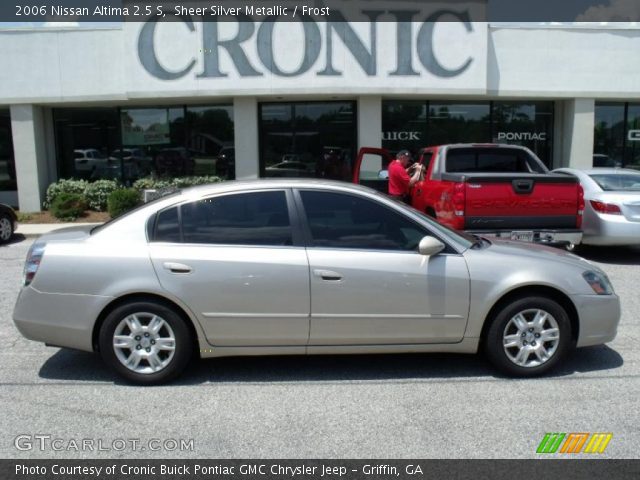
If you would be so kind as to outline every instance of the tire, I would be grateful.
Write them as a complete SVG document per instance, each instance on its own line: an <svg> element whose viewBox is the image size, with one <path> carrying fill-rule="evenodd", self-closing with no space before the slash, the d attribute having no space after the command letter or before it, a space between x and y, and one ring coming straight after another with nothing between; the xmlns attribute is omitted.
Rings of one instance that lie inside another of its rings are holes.
<svg viewBox="0 0 640 480"><path fill-rule="evenodd" d="M14 231L14 223L12 218L7 214L0 214L0 244L6 243L10 240L13 235Z"/></svg>
<svg viewBox="0 0 640 480"><path fill-rule="evenodd" d="M485 342L486 353L490 361L499 371L510 376L527 377L542 375L553 369L566 355L573 345L570 319L565 309L555 301L545 296L518 297L499 310L492 320L486 335Z"/></svg>
<svg viewBox="0 0 640 480"><path fill-rule="evenodd" d="M136 301L117 307L105 319L99 333L99 346L101 355L104 361L119 374L130 382L147 385L161 384L176 378L184 370L192 356L193 348L193 339L189 329L182 318L173 309L154 301Z"/></svg>

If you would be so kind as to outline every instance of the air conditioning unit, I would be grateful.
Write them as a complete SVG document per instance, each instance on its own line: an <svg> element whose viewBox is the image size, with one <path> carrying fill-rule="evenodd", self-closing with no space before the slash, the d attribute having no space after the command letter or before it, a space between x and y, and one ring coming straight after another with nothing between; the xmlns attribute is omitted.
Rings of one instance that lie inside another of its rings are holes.
<svg viewBox="0 0 640 480"><path fill-rule="evenodd" d="M160 192L159 192L155 189L146 189L144 190L143 191L143 199L144 203L147 203L160 197Z"/></svg>

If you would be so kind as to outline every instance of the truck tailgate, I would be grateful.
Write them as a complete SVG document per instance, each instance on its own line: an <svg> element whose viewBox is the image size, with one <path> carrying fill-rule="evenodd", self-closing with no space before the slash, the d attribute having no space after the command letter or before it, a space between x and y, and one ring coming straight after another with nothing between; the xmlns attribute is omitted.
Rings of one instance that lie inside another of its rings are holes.
<svg viewBox="0 0 640 480"><path fill-rule="evenodd" d="M545 174L468 174L464 176L465 190L465 229L541 229L576 228L578 224L579 185L575 178L563 175Z"/></svg>

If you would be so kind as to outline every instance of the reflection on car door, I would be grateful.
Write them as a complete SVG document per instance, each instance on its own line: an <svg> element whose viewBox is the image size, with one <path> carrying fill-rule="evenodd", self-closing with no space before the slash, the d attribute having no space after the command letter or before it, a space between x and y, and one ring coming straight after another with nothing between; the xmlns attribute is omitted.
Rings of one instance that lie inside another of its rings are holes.
<svg viewBox="0 0 640 480"><path fill-rule="evenodd" d="M150 245L151 257L162 286L187 304L198 318L210 343L217 346L256 346L305 345L308 341L310 302L308 263L304 247L293 245L291 225L285 190L221 195L189 203L160 212L157 218L153 240Z"/></svg>
<svg viewBox="0 0 640 480"><path fill-rule="evenodd" d="M457 342L462 339L467 320L469 303L469 277L464 257L455 253L426 257L417 253L418 242L428 232L410 218L387 206L370 199L349 194L307 190L301 190L298 194L307 220L310 245L307 249L311 274L311 325L309 345L406 344Z"/></svg>

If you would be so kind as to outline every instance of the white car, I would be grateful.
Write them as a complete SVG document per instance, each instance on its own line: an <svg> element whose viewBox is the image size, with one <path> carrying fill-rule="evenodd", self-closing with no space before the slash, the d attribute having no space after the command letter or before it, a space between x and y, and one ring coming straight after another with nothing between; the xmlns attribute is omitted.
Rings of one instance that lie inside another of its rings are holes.
<svg viewBox="0 0 640 480"><path fill-rule="evenodd" d="M108 157L96 149L74 149L74 158L75 170L78 172L92 172L96 167L108 165Z"/></svg>
<svg viewBox="0 0 640 480"><path fill-rule="evenodd" d="M640 245L640 172L631 169L609 168L595 168L582 170L571 168L560 168L553 172L572 175L578 178L584 190L585 206L582 225L583 235L582 243L588 245Z"/></svg>

